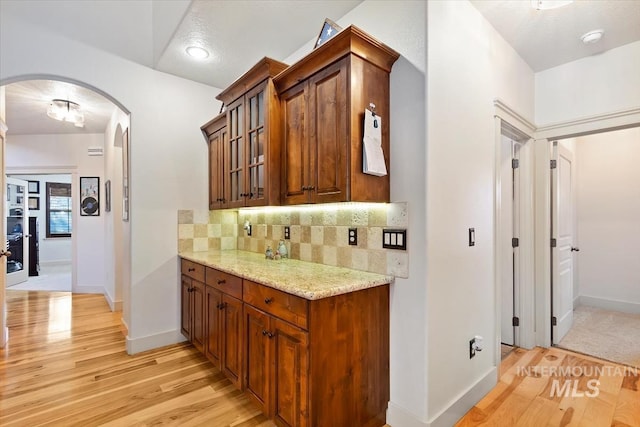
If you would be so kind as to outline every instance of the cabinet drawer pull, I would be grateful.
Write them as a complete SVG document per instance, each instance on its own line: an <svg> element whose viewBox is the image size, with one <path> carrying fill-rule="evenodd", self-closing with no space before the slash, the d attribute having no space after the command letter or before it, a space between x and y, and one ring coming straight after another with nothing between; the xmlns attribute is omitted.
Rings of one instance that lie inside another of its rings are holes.
<svg viewBox="0 0 640 427"><path fill-rule="evenodd" d="M273 298L265 298L264 302L266 303L264 304L271 304L273 302Z"/></svg>
<svg viewBox="0 0 640 427"><path fill-rule="evenodd" d="M188 268L188 272L194 272L195 270L195 268L191 267L192 268Z"/></svg>
<svg viewBox="0 0 640 427"><path fill-rule="evenodd" d="M226 303L221 303L217 305L217 307L219 310L223 310L226 306Z"/></svg>
<svg viewBox="0 0 640 427"><path fill-rule="evenodd" d="M274 334L273 333L266 330L263 330L262 333L263 336L267 336L269 338L273 338L274 336Z"/></svg>
<svg viewBox="0 0 640 427"><path fill-rule="evenodd" d="M302 189L304 191L308 190L308 186L302 186L301 190Z"/></svg>
<svg viewBox="0 0 640 427"><path fill-rule="evenodd" d="M224 279L219 279L217 282L218 285L222 285L226 283L226 280Z"/></svg>
<svg viewBox="0 0 640 427"><path fill-rule="evenodd" d="M308 190L315 190L315 186L310 186L309 185Z"/></svg>

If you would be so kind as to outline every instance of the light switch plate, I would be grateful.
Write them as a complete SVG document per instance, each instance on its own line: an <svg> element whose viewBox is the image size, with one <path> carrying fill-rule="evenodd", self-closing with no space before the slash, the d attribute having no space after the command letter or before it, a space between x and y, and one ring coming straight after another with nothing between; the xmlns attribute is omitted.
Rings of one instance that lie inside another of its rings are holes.
<svg viewBox="0 0 640 427"><path fill-rule="evenodd" d="M406 229L382 229L382 247L387 249L391 249L406 250L407 246Z"/></svg>

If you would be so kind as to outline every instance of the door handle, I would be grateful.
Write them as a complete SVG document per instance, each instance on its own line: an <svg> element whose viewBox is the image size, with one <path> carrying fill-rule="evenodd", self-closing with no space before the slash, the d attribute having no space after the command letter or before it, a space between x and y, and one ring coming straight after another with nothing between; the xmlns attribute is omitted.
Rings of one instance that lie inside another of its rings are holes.
<svg viewBox="0 0 640 427"><path fill-rule="evenodd" d="M579 252L580 250L579 248L575 247L571 247L571 252Z"/></svg>
<svg viewBox="0 0 640 427"><path fill-rule="evenodd" d="M0 253L0 257L4 256L8 257L7 258L11 256L13 254L9 251L1 250Z"/></svg>

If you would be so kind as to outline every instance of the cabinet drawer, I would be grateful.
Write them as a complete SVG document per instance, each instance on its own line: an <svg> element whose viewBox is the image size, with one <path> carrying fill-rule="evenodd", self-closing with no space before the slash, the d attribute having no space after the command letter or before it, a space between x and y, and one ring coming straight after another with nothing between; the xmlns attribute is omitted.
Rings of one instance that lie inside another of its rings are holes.
<svg viewBox="0 0 640 427"><path fill-rule="evenodd" d="M243 301L259 309L300 327L304 329L308 329L308 301L303 298L246 280L243 285Z"/></svg>
<svg viewBox="0 0 640 427"><path fill-rule="evenodd" d="M241 278L215 269L207 267L206 272L206 284L225 293L238 299L242 299L242 280Z"/></svg>
<svg viewBox="0 0 640 427"><path fill-rule="evenodd" d="M182 274L190 277L200 282L204 282L205 278L205 267L202 265L188 260L182 259L181 262L181 270Z"/></svg>

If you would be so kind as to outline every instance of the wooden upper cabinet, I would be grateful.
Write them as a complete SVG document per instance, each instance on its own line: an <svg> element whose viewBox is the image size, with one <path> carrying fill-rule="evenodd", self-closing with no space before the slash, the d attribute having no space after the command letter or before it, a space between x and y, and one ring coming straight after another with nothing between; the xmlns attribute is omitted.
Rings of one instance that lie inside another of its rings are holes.
<svg viewBox="0 0 640 427"><path fill-rule="evenodd" d="M231 208L251 206L278 205L280 196L280 105L272 81L273 77L285 69L287 65L269 58L264 58L229 87L216 97L226 105L226 138L223 142L223 184L226 204L224 207Z"/></svg>
<svg viewBox="0 0 640 427"><path fill-rule="evenodd" d="M349 26L301 60L288 68L273 79L276 90L280 94L282 139L281 200L282 204L317 203L351 201L390 202L389 176L379 177L363 173L362 141L364 132L364 111L372 102L382 122L382 146L388 173L389 169L389 73L399 54L371 37L356 27Z"/></svg>
<svg viewBox="0 0 640 427"><path fill-rule="evenodd" d="M225 190L225 173L224 169L225 161L225 153L224 148L228 145L227 123L226 114L221 114L200 128L208 142L209 186L209 210L215 209L226 208L227 204Z"/></svg>

